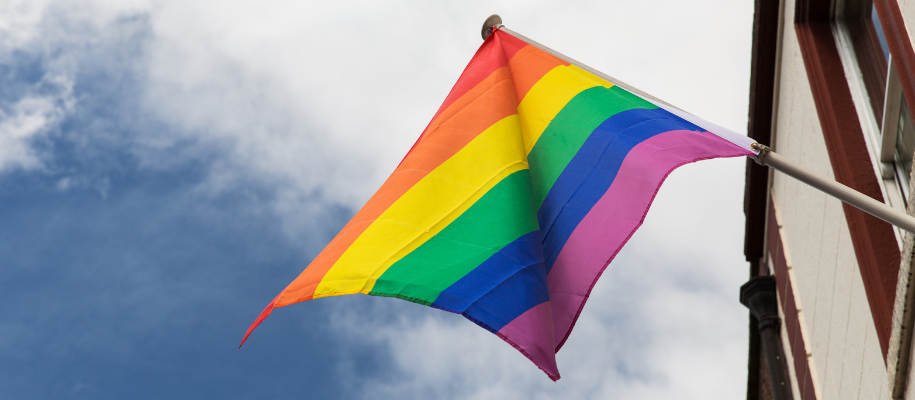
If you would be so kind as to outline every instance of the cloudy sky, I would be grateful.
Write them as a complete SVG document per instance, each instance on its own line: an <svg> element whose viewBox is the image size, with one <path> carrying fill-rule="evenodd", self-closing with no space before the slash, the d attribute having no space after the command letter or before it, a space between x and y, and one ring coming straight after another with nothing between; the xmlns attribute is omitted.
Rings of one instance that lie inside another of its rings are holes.
<svg viewBox="0 0 915 400"><path fill-rule="evenodd" d="M0 316L0 399L265 398L480 399L502 398L731 399L745 396L748 312L738 303L738 288L748 277L742 254L744 159L704 161L675 170L661 190L646 221L602 277L558 361L563 378L555 384L510 345L459 316L399 300L358 295L320 299L277 309L239 351L239 339L264 306L311 261L390 173L421 132L481 42L479 28L488 14L499 13L507 26L699 116L745 133L753 10L751 0L660 1L383 1L350 2L219 0L0 0Z"/></svg>

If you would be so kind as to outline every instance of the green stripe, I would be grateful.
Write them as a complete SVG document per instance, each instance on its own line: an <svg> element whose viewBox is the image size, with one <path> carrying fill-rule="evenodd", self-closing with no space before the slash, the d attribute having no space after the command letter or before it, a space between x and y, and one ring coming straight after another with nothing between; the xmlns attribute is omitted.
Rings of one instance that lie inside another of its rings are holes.
<svg viewBox="0 0 915 400"><path fill-rule="evenodd" d="M637 108L653 109L658 107L616 86L609 88L598 86L580 92L554 117L541 136L528 156L531 171L533 192L537 210L562 172L591 134L598 126L610 117L620 112Z"/></svg>
<svg viewBox="0 0 915 400"><path fill-rule="evenodd" d="M537 230L537 221L530 190L530 175L528 170L520 170L506 177L449 225L418 248L391 266L375 283L371 295L399 297L422 304L431 304L443 291L508 244L527 233Z"/></svg>

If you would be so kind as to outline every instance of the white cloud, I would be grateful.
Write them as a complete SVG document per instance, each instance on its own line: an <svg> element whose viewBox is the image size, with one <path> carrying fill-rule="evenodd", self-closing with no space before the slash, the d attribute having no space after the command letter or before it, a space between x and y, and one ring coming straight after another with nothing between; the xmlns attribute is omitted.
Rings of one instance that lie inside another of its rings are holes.
<svg viewBox="0 0 915 400"><path fill-rule="evenodd" d="M42 167L41 155L37 153L33 147L34 140L42 134L53 128L66 112L70 100L66 93L57 96L39 96L31 95L21 98L6 110L0 109L0 171L16 168L31 169Z"/></svg>
<svg viewBox="0 0 915 400"><path fill-rule="evenodd" d="M54 129L72 105L71 91L73 83L68 77L54 74L46 74L16 98L5 98L0 101L0 172L15 169L33 169L43 167L42 156L35 148L36 141L49 131ZM15 52L32 47L40 40L40 27L43 15L51 1L40 1L13 0L0 3L0 65L9 62ZM7 93L12 89L6 87Z"/></svg>
<svg viewBox="0 0 915 400"><path fill-rule="evenodd" d="M43 13L52 0L8 0L0 3L0 54L5 54L12 50L19 48L25 44L32 41L38 33L38 26L42 19Z"/></svg>
<svg viewBox="0 0 915 400"><path fill-rule="evenodd" d="M121 140L133 149L143 167L154 168L203 153L175 149L191 145L219 154L208 168L209 178L202 190L213 193L241 190L253 181L273 189L270 207L283 218L292 237L308 229L327 202L358 208L388 175L425 126L481 41L478 31L484 17L498 11L511 28L711 121L741 132L746 121L752 3L710 0L702 2L650 1L631 2L483 1L440 3L401 0L396 2L186 1L171 0L123 2L86 0L79 2L14 2L0 8L0 38L0 58L8 59L16 48L40 49L51 41L74 53L93 46L105 36L119 34L110 26L120 18L139 15L148 18L150 31L139 54L137 99L143 110L170 129L129 132ZM543 397L680 398L732 398L743 394L747 312L737 303L737 287L747 277L742 255L742 199L743 159L699 163L676 172L660 193L645 225L606 273L558 361L564 378L555 385L506 343L461 318L387 299L381 314L418 313L416 318L364 321L352 314L337 322L341 334L359 332L351 339L390 347L402 381L373 383L363 389L380 397L511 398ZM44 156L31 144L81 102L64 89L49 97L26 93L0 117L0 166L40 167ZM64 81L75 79L81 64L67 57L57 60L53 72ZM52 24L48 19L66 19L71 25ZM60 180L62 189L80 180Z"/></svg>

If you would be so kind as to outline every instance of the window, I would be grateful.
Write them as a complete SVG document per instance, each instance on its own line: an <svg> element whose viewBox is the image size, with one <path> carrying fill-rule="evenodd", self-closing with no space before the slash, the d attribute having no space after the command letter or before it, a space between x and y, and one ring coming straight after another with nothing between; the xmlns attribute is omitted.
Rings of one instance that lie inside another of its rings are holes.
<svg viewBox="0 0 915 400"><path fill-rule="evenodd" d="M896 208L905 209L909 193L909 182L915 151L915 131L902 90L898 75L893 67L892 59L881 22L871 0L846 0L837 2L836 28L839 48L852 52L857 74L846 74L858 77L857 82L848 82L854 87L856 83L866 95L858 96L857 102L869 103L869 107L859 107L871 110L872 118L862 118L862 125L872 121L873 129L864 129L866 134L870 130L871 151L883 180L886 199Z"/></svg>

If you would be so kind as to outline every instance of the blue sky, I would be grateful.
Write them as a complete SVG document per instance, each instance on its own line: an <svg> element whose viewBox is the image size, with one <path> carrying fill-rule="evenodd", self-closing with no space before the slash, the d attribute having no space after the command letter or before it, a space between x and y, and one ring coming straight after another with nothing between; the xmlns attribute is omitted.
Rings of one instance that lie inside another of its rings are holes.
<svg viewBox="0 0 915 400"><path fill-rule="evenodd" d="M737 398L745 395L747 316L736 295L749 270L742 257L742 208L743 160L713 160L683 167L669 177L643 226L603 276L558 361L563 378L555 384L512 347L458 316L398 300L356 296L321 299L277 309L239 351L238 342L259 311L308 264L390 173L424 127L480 43L479 26L488 14L499 12L508 26L706 119L740 132L746 127L752 12L752 1L628 2L479 1L440 3L412 1L316 3L284 1L0 0L0 316L0 398L479 398Z"/></svg>

